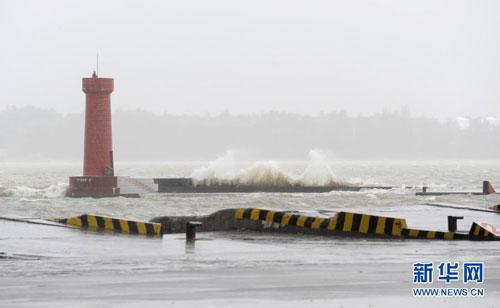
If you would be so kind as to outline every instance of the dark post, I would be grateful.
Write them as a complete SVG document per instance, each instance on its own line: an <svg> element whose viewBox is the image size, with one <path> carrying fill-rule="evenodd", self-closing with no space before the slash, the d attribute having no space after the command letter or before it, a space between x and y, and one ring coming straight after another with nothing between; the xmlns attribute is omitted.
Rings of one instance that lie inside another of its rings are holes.
<svg viewBox="0 0 500 308"><path fill-rule="evenodd" d="M198 221L190 221L186 223L186 240L195 240L196 236L196 227L202 225L202 223Z"/></svg>
<svg viewBox="0 0 500 308"><path fill-rule="evenodd" d="M425 186L422 187L422 192L425 193L427 192L427 187Z"/></svg>
<svg viewBox="0 0 500 308"><path fill-rule="evenodd" d="M456 232L457 230L457 221L458 219L462 219L465 217L461 216L448 216L448 230L451 232Z"/></svg>

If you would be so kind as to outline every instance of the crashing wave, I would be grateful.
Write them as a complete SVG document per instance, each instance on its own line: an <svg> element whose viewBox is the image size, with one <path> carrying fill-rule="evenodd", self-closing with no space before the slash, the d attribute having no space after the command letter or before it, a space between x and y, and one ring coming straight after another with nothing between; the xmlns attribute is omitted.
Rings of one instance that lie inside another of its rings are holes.
<svg viewBox="0 0 500 308"><path fill-rule="evenodd" d="M309 152L310 159L307 166L302 174L295 176L286 173L282 170L273 162L257 162L246 168L239 167L234 157L234 152L230 151L223 156L209 163L208 165L195 170L191 175L194 185L199 186L241 186L264 187L315 186L335 187L348 185L347 183L337 180L329 164L325 154L319 150L313 150Z"/></svg>
<svg viewBox="0 0 500 308"><path fill-rule="evenodd" d="M58 183L46 187L40 188L30 187L26 186L6 187L0 187L0 197L10 197L33 198L54 198L63 197L69 184L63 183Z"/></svg>

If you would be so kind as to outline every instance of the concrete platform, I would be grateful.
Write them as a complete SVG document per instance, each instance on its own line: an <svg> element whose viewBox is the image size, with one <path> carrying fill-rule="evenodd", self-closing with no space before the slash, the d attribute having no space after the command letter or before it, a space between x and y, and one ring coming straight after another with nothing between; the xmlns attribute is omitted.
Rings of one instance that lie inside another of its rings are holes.
<svg viewBox="0 0 500 308"><path fill-rule="evenodd" d="M158 187L158 192L163 193L255 193L259 192L268 193L325 193L333 191L350 191L357 192L366 189L379 189L388 190L395 187L390 186L358 186L340 182L329 185L317 185L315 186L297 185L289 183L285 185L269 186L255 185L251 185L239 183L224 182L215 184L209 183L195 183L194 179L186 177L187 178L153 178L154 182Z"/></svg>

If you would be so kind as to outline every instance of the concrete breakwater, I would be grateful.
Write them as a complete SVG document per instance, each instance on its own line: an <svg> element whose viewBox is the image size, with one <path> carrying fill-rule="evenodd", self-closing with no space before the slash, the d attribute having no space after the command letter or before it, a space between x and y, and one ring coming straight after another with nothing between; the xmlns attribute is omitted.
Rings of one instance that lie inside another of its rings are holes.
<svg viewBox="0 0 500 308"><path fill-rule="evenodd" d="M195 221L201 223L197 231L206 232L240 230L245 230L290 233L364 237L427 239L446 240L499 240L500 238L495 232L495 228L488 224L473 223L468 233L464 232L433 230L421 230L408 227L406 219L402 218L381 216L341 211L332 216L321 216L308 215L299 212L283 211L276 211L254 208L240 208L236 209L226 209L215 212L209 215L197 216L165 216L153 218L150 222L160 223L164 233L185 233L187 224Z"/></svg>

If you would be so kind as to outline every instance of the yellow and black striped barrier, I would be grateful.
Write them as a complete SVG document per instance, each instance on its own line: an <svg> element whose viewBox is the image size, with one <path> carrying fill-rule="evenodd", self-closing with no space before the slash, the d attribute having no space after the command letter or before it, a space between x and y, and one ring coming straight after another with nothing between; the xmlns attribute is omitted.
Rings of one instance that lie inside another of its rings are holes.
<svg viewBox="0 0 500 308"><path fill-rule="evenodd" d="M55 222L73 226L78 228L96 231L106 231L127 234L153 236L162 236L161 224L155 223L133 221L93 215L87 214L82 214L84 215L67 218L57 218L52 220Z"/></svg>
<svg viewBox="0 0 500 308"><path fill-rule="evenodd" d="M235 212L235 218L240 220L245 219L256 221L262 221L266 223L275 223L281 226L290 226L321 230L336 231L381 235L404 238L444 240L499 240L500 237L493 233L496 229L490 232L484 227L476 223L473 224L469 233L462 233L412 229L408 227L405 219L347 212L340 212L331 217L321 217L311 216L290 212L276 211L254 208L238 208Z"/></svg>
<svg viewBox="0 0 500 308"><path fill-rule="evenodd" d="M426 230L410 229L406 228L402 230L402 236L406 238L423 239L429 239L452 240L465 240L469 239L467 234L452 232L434 231Z"/></svg>
<svg viewBox="0 0 500 308"><path fill-rule="evenodd" d="M329 218L322 217L308 216L300 214L295 214L291 212L284 212L253 208L238 208L235 213L236 219L248 219L256 221L263 221L269 223L276 223L282 226L292 226L313 229L319 229L333 231L354 232L366 234L373 234L395 236L401 236L402 229L407 228L406 219L345 212L340 212Z"/></svg>
<svg viewBox="0 0 500 308"><path fill-rule="evenodd" d="M475 240L490 240L499 239L496 235L489 231L484 227L474 222L472 225L469 235L470 239Z"/></svg>
<svg viewBox="0 0 500 308"><path fill-rule="evenodd" d="M474 221L468 234L464 233L422 230L412 229L403 229L402 235L407 238L430 239L455 240L498 240L500 239L497 234L491 233L495 232L496 228L489 224L482 224L491 227L493 232L491 232L485 227L477 223L476 224Z"/></svg>

